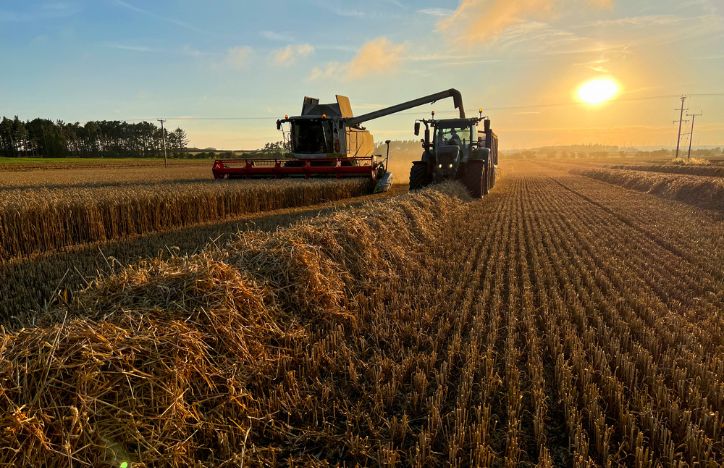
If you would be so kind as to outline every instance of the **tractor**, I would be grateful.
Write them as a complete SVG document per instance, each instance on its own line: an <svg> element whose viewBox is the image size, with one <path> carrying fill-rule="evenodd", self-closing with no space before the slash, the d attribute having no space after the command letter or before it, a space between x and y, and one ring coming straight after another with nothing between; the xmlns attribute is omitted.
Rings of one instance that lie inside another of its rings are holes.
<svg viewBox="0 0 724 468"><path fill-rule="evenodd" d="M417 137L420 133L421 123L425 126L424 137L421 141L424 150L420 161L414 161L411 169L409 186L410 190L417 190L431 184L449 180L460 180L473 198L482 198L495 184L498 161L498 136L491 130L490 120L482 115L482 108L477 118L435 119L433 111L432 118L415 121L414 132Z"/></svg>

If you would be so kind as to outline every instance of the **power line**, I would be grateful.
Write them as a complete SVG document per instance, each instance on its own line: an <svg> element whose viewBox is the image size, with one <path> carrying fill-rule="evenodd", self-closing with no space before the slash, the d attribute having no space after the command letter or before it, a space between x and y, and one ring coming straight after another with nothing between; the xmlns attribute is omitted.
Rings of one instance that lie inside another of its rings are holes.
<svg viewBox="0 0 724 468"><path fill-rule="evenodd" d="M279 118L277 116L269 115L267 116L177 116L166 117L163 121L262 121ZM571 100L567 102L528 104L501 106L487 106L485 110L507 110L530 109L539 109L575 106L580 104ZM640 97L624 97L615 99L613 102L634 102L661 99L669 99L681 96L668 94L670 95L660 95ZM698 93L688 94L687 97L707 97L724 96L724 92L713 92L711 93ZM117 119L126 122L146 122L160 119L148 118L134 118L130 119ZM419 115L428 112L420 111L410 111L396 114L397 115ZM435 111L439 114L450 114L457 113L457 110L444 111Z"/></svg>

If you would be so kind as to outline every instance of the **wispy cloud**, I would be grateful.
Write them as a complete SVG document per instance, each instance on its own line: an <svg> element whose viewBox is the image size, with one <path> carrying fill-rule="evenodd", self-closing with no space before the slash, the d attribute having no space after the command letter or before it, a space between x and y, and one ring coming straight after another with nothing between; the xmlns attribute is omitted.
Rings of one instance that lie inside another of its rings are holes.
<svg viewBox="0 0 724 468"><path fill-rule="evenodd" d="M403 54L406 49L405 44L396 44L384 37L379 37L364 44L350 62L345 63L337 62L331 62L319 67L315 67L310 74L311 80L336 77L343 77L349 79L359 79L372 74L376 74L382 71L391 71L399 67Z"/></svg>
<svg viewBox="0 0 724 468"><path fill-rule="evenodd" d="M309 44L293 44L277 50L272 53L272 61L275 65L282 66L287 66L292 64L301 58L307 57L314 52L314 47Z"/></svg>
<svg viewBox="0 0 724 468"><path fill-rule="evenodd" d="M158 14L140 7L134 5L124 0L112 0L114 4L121 7L139 14L165 22L198 33L207 35L212 34L207 30L201 29L188 22L169 16Z"/></svg>
<svg viewBox="0 0 724 468"><path fill-rule="evenodd" d="M117 43L108 43L104 44L105 47L119 50L142 53L146 53L157 52L158 50L147 46Z"/></svg>
<svg viewBox="0 0 724 468"><path fill-rule="evenodd" d="M365 11L358 9L353 9L337 7L333 7L332 10L336 15L344 17L362 17L366 16Z"/></svg>
<svg viewBox="0 0 724 468"><path fill-rule="evenodd" d="M282 42L293 42L295 41L294 37L290 34L282 32L267 30L263 30L265 31L261 31L260 35L264 38L271 41Z"/></svg>
<svg viewBox="0 0 724 468"><path fill-rule="evenodd" d="M14 11L0 10L0 22L23 22L40 21L50 19L65 18L73 16L81 12L82 10L81 6L73 2L67 2L56 1L52 2L44 2L23 11Z"/></svg>
<svg viewBox="0 0 724 468"><path fill-rule="evenodd" d="M661 46L684 40L700 37L713 37L724 32L724 16L718 15L706 14L697 16L653 15L635 16L589 22L571 28L571 29L585 31L599 29L605 29L610 36L616 37L618 41L628 43L631 47L644 48L655 46Z"/></svg>
<svg viewBox="0 0 724 468"><path fill-rule="evenodd" d="M450 9L442 8L424 8L422 9L418 9L417 12L418 13L431 16L440 17L446 17L452 15L455 11Z"/></svg>
<svg viewBox="0 0 724 468"><path fill-rule="evenodd" d="M711 55L696 56L692 59L699 60L720 60L724 59L724 54L713 54Z"/></svg>
<svg viewBox="0 0 724 468"><path fill-rule="evenodd" d="M405 60L410 62L427 63L434 67L451 66L463 66L481 64L489 64L502 62L502 60L498 58L494 58L472 54L460 54L453 52L449 53L437 53L405 57Z"/></svg>
<svg viewBox="0 0 724 468"><path fill-rule="evenodd" d="M474 42L488 42L517 24L528 22L532 19L540 19L549 16L558 10L563 4L580 3L598 8L610 8L614 0L461 0L457 9L450 15L438 21L438 29L457 42L469 43Z"/></svg>
<svg viewBox="0 0 724 468"><path fill-rule="evenodd" d="M232 68L240 70L246 68L249 62L253 52L252 48L248 46L239 46L228 49L225 58L225 63Z"/></svg>

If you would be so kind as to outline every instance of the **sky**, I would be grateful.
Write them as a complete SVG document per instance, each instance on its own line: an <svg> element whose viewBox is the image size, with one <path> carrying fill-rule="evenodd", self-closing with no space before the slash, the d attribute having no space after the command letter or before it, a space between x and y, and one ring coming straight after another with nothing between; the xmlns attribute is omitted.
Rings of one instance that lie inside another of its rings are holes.
<svg viewBox="0 0 724 468"><path fill-rule="evenodd" d="M452 87L461 90L468 113L484 108L505 149L574 144L669 147L675 145L680 94L688 94L687 112L704 114L696 119L694 146L724 145L724 0L275 0L155 0L0 0L0 116L42 117L65 121L169 119L167 125L185 128L193 146L250 150L281 139L274 120L288 114L300 114L303 96L319 97L322 102L334 102L335 93L349 96L356 115ZM454 115L450 99L403 114L366 123L377 139L413 139L413 122L435 110L438 116ZM577 99L576 90L584 81L610 77L620 88L616 98L594 107Z"/></svg>

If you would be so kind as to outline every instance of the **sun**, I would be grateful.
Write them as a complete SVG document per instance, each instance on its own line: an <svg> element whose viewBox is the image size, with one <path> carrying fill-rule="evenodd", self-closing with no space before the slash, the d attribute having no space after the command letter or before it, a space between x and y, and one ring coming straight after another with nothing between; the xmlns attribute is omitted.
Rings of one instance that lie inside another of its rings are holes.
<svg viewBox="0 0 724 468"><path fill-rule="evenodd" d="M618 95L620 88L619 84L615 79L608 77L602 77L589 80L580 85L577 90L577 97L582 102L592 106L598 106L613 99Z"/></svg>

